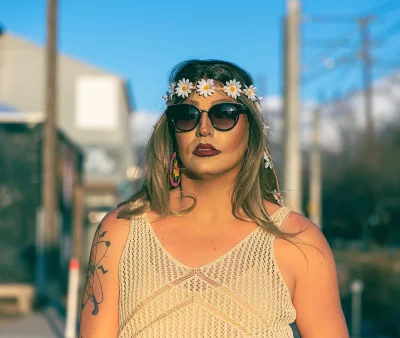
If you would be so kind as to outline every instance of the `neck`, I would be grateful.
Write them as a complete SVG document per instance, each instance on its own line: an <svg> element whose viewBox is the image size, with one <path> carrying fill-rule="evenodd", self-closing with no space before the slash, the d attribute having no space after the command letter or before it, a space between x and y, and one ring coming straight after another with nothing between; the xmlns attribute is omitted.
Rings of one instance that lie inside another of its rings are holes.
<svg viewBox="0 0 400 338"><path fill-rule="evenodd" d="M195 219L200 223L210 223L210 221L215 221L215 222L234 219L232 212L232 202L231 198L235 179L237 173L226 173L223 175L214 177L210 180L192 179L182 175L181 183L181 187L177 188L173 192L172 197L175 202L171 201L173 208L186 207L193 203L192 199L186 198L180 199L181 194L180 189L181 188L184 196L193 195L197 198L196 208L187 215Z"/></svg>

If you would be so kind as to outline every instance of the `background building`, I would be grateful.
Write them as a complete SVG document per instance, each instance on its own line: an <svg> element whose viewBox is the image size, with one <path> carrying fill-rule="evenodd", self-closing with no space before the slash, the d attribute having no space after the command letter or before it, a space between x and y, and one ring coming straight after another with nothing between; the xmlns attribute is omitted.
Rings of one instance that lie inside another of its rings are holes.
<svg viewBox="0 0 400 338"><path fill-rule="evenodd" d="M67 56L60 55L58 65L58 127L71 141L79 146L84 152L84 183L86 214L93 224L98 223L104 213L113 207L120 201L131 194L133 185L128 176L135 161L135 156L131 141L130 116L133 110L129 84L120 76L100 69ZM45 51L43 47L11 34L6 33L0 36L0 96L3 106L12 107L14 111L23 112L27 117L42 116L44 111L45 97Z"/></svg>
<svg viewBox="0 0 400 338"><path fill-rule="evenodd" d="M118 202L119 194L119 188L127 181L127 170L133 163L133 154L131 146L131 133L129 129L129 118L132 111L132 100L128 83L120 76L99 69L91 65L78 61L66 56L60 56L58 66L59 77L58 92L58 124L60 129L74 142L84 149L85 157L85 185L87 206L96 206L102 205L112 206ZM43 114L45 99L45 50L40 46L13 35L7 33L0 36L0 94L1 102L28 114Z"/></svg>
<svg viewBox="0 0 400 338"><path fill-rule="evenodd" d="M0 117L0 243L2 254L0 260L0 285L8 284L15 288L25 288L29 285L35 287L36 291L44 288L43 277L45 266L45 256L44 231L42 218L41 197L43 181L42 151L43 145L43 120L35 120L13 113L9 114L1 112ZM82 199L80 193L82 189L82 151L61 132L57 131L57 162L56 177L58 190L57 201L58 210L55 231L56 244L49 255L53 274L52 279L59 293L64 294L66 290L68 277L68 263L70 258L76 250L75 245L83 242L75 240L82 237Z"/></svg>

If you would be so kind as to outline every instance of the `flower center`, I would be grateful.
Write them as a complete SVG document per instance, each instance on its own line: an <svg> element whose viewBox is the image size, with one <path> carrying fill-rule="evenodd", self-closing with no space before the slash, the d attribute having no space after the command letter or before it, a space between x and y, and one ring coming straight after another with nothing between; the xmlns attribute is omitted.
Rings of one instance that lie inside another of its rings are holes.
<svg viewBox="0 0 400 338"><path fill-rule="evenodd" d="M183 91L186 91L188 87L187 85L183 85L182 88Z"/></svg>
<svg viewBox="0 0 400 338"><path fill-rule="evenodd" d="M208 91L210 88L211 87L207 84L203 86L205 87L203 89Z"/></svg>
<svg viewBox="0 0 400 338"><path fill-rule="evenodd" d="M253 93L251 90L248 90L248 92L250 96L254 94Z"/></svg>
<svg viewBox="0 0 400 338"><path fill-rule="evenodd" d="M234 86L230 86L230 90L231 92L235 92L236 91L236 87Z"/></svg>

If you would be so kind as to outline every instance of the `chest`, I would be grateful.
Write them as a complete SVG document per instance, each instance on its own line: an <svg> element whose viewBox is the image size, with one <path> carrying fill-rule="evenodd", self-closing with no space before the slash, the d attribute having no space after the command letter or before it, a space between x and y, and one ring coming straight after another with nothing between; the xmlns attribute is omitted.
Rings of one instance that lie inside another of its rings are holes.
<svg viewBox="0 0 400 338"><path fill-rule="evenodd" d="M267 261L271 259L271 264L276 265L270 269L277 270L289 290L292 300L294 295L295 283L295 278L291 260L285 252L285 241L279 239L271 242L266 245L263 240L264 236L268 236L259 226L254 223L244 222L237 222L218 227L217 226L204 230L188 226L185 221L168 222L163 220L151 223L147 217L146 227L162 251L172 259L177 264L189 269L206 269L218 261L229 259L229 256L240 256L247 260L249 256L264 254Z"/></svg>
<svg viewBox="0 0 400 338"><path fill-rule="evenodd" d="M198 268L217 259L221 256L233 250L239 245L249 239L258 229L258 225L238 222L222 226L211 226L207 229L200 229L198 226L194 227L188 226L183 222L179 221L177 222L157 222L149 225L151 231L165 250L178 261L189 267Z"/></svg>

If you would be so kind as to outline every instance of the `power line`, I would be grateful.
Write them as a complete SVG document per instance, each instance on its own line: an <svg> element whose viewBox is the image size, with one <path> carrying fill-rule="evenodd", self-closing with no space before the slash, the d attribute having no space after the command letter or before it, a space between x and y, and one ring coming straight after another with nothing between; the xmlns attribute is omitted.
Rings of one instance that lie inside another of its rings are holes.
<svg viewBox="0 0 400 338"><path fill-rule="evenodd" d="M392 38L395 37L391 34L400 33L400 18L399 20L395 22L385 30L379 32L377 37L375 38L380 39L387 40ZM390 35L385 37L386 34L390 34ZM397 35L396 37L398 37Z"/></svg>
<svg viewBox="0 0 400 338"><path fill-rule="evenodd" d="M356 63L359 58L360 52L355 52L351 54L343 56L343 57L337 59L331 58L325 58L326 62L325 67L321 65L318 70L314 71L314 73L308 75L304 75L302 78L302 84L306 84L325 74L326 74L327 70L337 70L339 66L350 65Z"/></svg>
<svg viewBox="0 0 400 338"><path fill-rule="evenodd" d="M326 15L322 14L314 15L307 15L307 14L302 16L302 23L323 24L353 24L355 20L356 20L360 17L358 16L354 15L340 15L330 14Z"/></svg>
<svg viewBox="0 0 400 338"><path fill-rule="evenodd" d="M375 14L377 18L377 23L383 23L381 22L385 19L386 21L387 19L392 17L397 18L398 16L398 12L400 9L400 7L396 7L398 8L391 9L386 13L381 14L377 13L375 13Z"/></svg>
<svg viewBox="0 0 400 338"><path fill-rule="evenodd" d="M360 49L358 49L354 52L335 60L331 57L327 68L334 68L341 65L353 64L361 60L362 69L362 84L364 96L364 105L366 121L366 146L372 157L375 152L375 130L372 112L372 67L374 60L371 55L372 41L370 31L370 25L376 21L376 15L371 15L356 17L346 17L339 15L319 15L317 16L309 16L308 22L341 23L345 21L357 25L359 32L359 39L361 43ZM326 69L322 68L302 79L304 85L326 73ZM346 35L336 40L328 46L328 51L343 44L343 41L348 41L348 33ZM326 55L320 54L320 58Z"/></svg>
<svg viewBox="0 0 400 338"><path fill-rule="evenodd" d="M373 8L366 11L363 15L367 16L373 14L380 13L377 15L384 15L385 12L388 12L392 10L394 8L390 8L388 5L394 4L396 0L395 1L391 0L385 0L387 1L383 4L379 4L378 6L374 7ZM386 11L382 13L383 12L379 13L383 9L387 10Z"/></svg>
<svg viewBox="0 0 400 338"><path fill-rule="evenodd" d="M322 58L331 51L335 49L343 47L344 44L348 43L349 39L349 36L353 35L355 33L355 29L356 28L352 27L350 29L345 32L342 36L337 39L334 40L327 44L325 49L318 55L319 56L312 61L315 61L310 63L314 65L314 62L320 62L321 58Z"/></svg>
<svg viewBox="0 0 400 338"><path fill-rule="evenodd" d="M327 48L319 54L317 58L313 59L311 63L313 65L317 64L317 66L311 71L307 69L302 75L303 84L307 84L317 79L321 76L325 74L327 70L333 70L334 71L343 66L350 65L358 60L363 60L361 51L350 54L344 54L340 57L334 57L333 53L341 52L339 48L347 47L352 40L348 37L355 28L352 28L339 38L327 44ZM373 39L369 36L369 48L379 46L385 45L388 41L398 36L395 34L400 26L400 21L397 20L391 23L389 27L386 28L379 33L378 38ZM354 23L358 23L359 28L367 22L369 23L367 24L376 23L376 16L359 17ZM385 64L388 69L396 67L398 63L382 62L370 55L371 62L377 65L376 66L381 67ZM309 43L306 47L310 47L313 44ZM328 51L332 51L330 55Z"/></svg>
<svg viewBox="0 0 400 338"><path fill-rule="evenodd" d="M358 17L335 15L306 15L304 22L334 23L336 19L340 19L336 23L342 22L345 18L354 24L360 20L368 20L375 23L384 16L390 16L396 13L400 8L399 6L393 12L393 2L388 1L384 4L382 4L366 12L369 15L362 17ZM343 48L351 47L351 42L355 38L349 38L350 34L354 36L354 31L357 27L353 27L348 30L340 37L329 43L325 43L326 47L316 58L311 60L312 61L308 63L312 65L318 64L317 68L325 66L320 62L326 60L331 63L336 61L332 54ZM396 21L379 33L377 38L370 39L370 45L376 46L380 44L382 45L381 38L385 39L385 42L396 37L400 23L398 20L398 15L395 18ZM304 46L310 48L315 47L319 48L324 46L324 42L320 41L306 41ZM318 78L318 75L308 75L312 72L306 67L307 71L303 72L303 77ZM322 70L316 70L318 73L323 74ZM376 11L381 11L377 16ZM343 64L343 62L341 61L337 63Z"/></svg>

